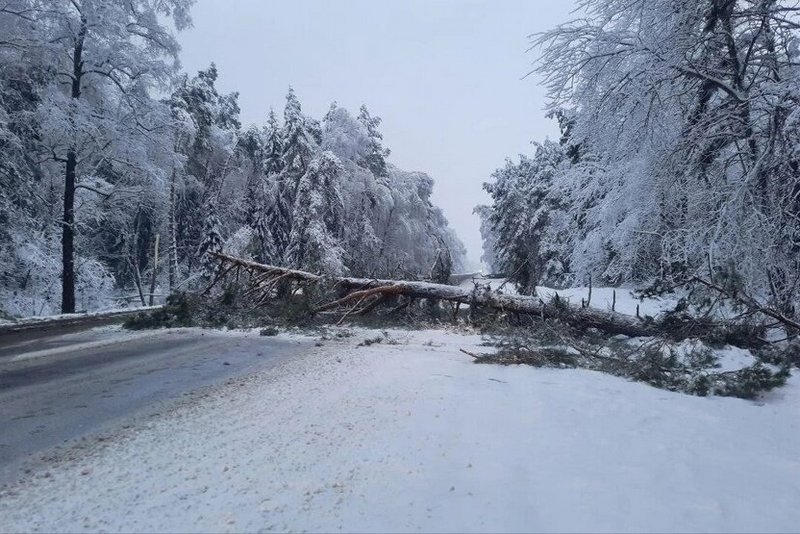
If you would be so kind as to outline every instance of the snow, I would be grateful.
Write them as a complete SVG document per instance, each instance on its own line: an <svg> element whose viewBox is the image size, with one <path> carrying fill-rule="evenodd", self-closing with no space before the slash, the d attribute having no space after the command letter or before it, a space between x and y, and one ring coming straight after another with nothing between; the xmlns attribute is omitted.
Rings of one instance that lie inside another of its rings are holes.
<svg viewBox="0 0 800 534"><path fill-rule="evenodd" d="M715 351L718 358L718 362L720 366L719 371L722 372L736 371L756 364L756 359L749 350L731 346L726 347Z"/></svg>
<svg viewBox="0 0 800 534"><path fill-rule="evenodd" d="M663 312L673 309L677 303L677 299L658 297L641 298L636 296L632 290L623 288L609 287L592 287L590 307L606 311L611 310L615 293L616 295L615 311L622 314L636 315L638 304L640 317L647 315L654 317ZM562 289L555 289L543 286L537 286L536 290L538 296L547 302L557 294L574 305L580 306L582 299L588 299L589 293L589 287L577 287ZM490 278L474 277L460 283L461 287L473 288L475 283L483 285L487 284L494 290L501 288L504 293L511 294L516 294L514 283L502 278Z"/></svg>
<svg viewBox="0 0 800 534"><path fill-rule="evenodd" d="M83 319L98 318L128 313L153 311L162 308L161 304L156 306L143 306L139 307L135 306L123 308L110 308L98 311L66 314L61 314L42 316L35 316L19 318L12 321L4 321L0 320L0 325L6 325L21 326L35 324L42 324L70 319Z"/></svg>
<svg viewBox="0 0 800 534"><path fill-rule="evenodd" d="M165 330L146 330L134 331L126 330L118 325L109 325L47 338L46 348L35 350L29 350L31 346L37 343L38 339L30 339L11 345L5 345L4 349L15 348L21 353L8 357L8 361L13 362L24 361L56 355L65 352L72 352L103 349L133 340L156 337L163 334Z"/></svg>
<svg viewBox="0 0 800 534"><path fill-rule="evenodd" d="M41 472L0 494L0 525L8 531L437 531L618 531L622 532L687 531L795 531L800 523L800 381L793 377L788 386L757 403L730 398L702 398L676 394L591 371L476 365L459 348L482 353L481 337L442 331L356 331L353 337L330 340L308 354L272 370L201 394L155 419L149 419ZM377 337L384 341L359 348L357 343Z"/></svg>
<svg viewBox="0 0 800 534"><path fill-rule="evenodd" d="M616 312L629 315L636 315L638 304L640 316L648 315L654 317L666 310L674 309L677 302L671 299L655 297L641 298L636 297L632 291L624 288L600 287L593 287L589 307L605 310L610 310L616 293L616 303L614 308ZM582 299L588 299L589 291L588 287L579 287L557 290L545 287L537 287L537 294L546 300L550 300L557 292L559 297L567 299L573 304L580 305Z"/></svg>

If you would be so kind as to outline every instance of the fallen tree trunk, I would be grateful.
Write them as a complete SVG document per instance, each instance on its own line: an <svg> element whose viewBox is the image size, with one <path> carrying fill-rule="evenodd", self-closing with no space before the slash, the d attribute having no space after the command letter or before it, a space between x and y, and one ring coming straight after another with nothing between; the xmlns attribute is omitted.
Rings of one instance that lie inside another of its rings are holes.
<svg viewBox="0 0 800 534"><path fill-rule="evenodd" d="M654 324L644 322L638 318L618 313L574 306L563 300L557 299L548 303L537 297L504 294L484 288L468 289L460 287L419 281L387 280L347 277L325 277L303 271L261 264L220 253L212 253L220 262L220 272L229 273L234 270L243 270L251 274L251 280L256 280L258 285L247 292L257 291L262 287L269 292L275 284L269 284L269 280L277 278L308 284L326 283L342 289L346 294L337 300L319 305L312 311L316 313L355 303L355 307L346 313L351 314L359 304L365 303L365 310L375 309L378 300L389 301L390 297L403 296L415 299L426 299L447 301L500 311L537 316L546 319L558 319L578 328L595 328L612 335L619 334L632 337L656 335L658 331Z"/></svg>

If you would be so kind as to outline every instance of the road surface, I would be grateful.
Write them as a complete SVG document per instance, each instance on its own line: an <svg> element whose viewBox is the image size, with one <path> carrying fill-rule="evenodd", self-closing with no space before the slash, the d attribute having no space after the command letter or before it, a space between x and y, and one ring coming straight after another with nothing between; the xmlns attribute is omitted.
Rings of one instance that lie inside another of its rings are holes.
<svg viewBox="0 0 800 534"><path fill-rule="evenodd" d="M117 327L105 327L76 333L51 335L41 338L0 338L0 485L17 479L34 463L82 439L127 426L131 421L157 414L194 392L232 378L255 372L277 364L302 352L311 342L196 329L126 332Z"/></svg>

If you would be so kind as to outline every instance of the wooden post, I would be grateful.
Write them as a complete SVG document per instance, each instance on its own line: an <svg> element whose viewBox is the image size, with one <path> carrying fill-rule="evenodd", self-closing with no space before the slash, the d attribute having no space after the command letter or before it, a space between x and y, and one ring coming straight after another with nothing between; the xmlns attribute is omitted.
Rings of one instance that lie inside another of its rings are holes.
<svg viewBox="0 0 800 534"><path fill-rule="evenodd" d="M639 318L640 316L639 308L639 304L637 302L636 311L636 317Z"/></svg>
<svg viewBox="0 0 800 534"><path fill-rule="evenodd" d="M613 313L615 311L616 297L616 292L614 289L612 292L612 305L611 309Z"/></svg>
<svg viewBox="0 0 800 534"><path fill-rule="evenodd" d="M154 251L154 256L152 274L151 279L149 299L149 305L152 306L154 305L154 293L156 284L156 280L158 268L159 254L159 247L160 235L156 234L155 238Z"/></svg>

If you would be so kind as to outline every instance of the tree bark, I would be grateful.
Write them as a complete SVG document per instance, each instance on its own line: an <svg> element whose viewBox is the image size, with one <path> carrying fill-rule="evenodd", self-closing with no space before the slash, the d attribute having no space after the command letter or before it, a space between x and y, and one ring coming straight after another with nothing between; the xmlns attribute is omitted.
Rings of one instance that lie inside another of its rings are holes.
<svg viewBox="0 0 800 534"><path fill-rule="evenodd" d="M74 150L70 150L67 157L65 178L64 199L63 205L64 209L63 215L62 242L62 300L61 313L74 313L76 308L75 297L74 243L74 203L75 195L76 155Z"/></svg>
<svg viewBox="0 0 800 534"><path fill-rule="evenodd" d="M75 295L74 243L75 233L75 221L74 208L76 185L77 159L77 150L73 138L73 147L68 151L66 161L62 229L62 304L61 309L62 313L74 313L76 308ZM77 37L73 54L73 67L71 96L74 102L80 99L83 70L83 49L87 28L86 19L81 16L81 25Z"/></svg>
<svg viewBox="0 0 800 534"><path fill-rule="evenodd" d="M169 245L168 269L169 277L169 289L171 293L175 289L178 270L177 249L177 235L176 212L176 175L174 169L171 177L170 190L169 223L170 244Z"/></svg>
<svg viewBox="0 0 800 534"><path fill-rule="evenodd" d="M149 306L153 306L154 302L154 293L156 285L157 275L158 271L159 253L159 249L160 235L156 234L155 238L153 258L153 264L150 287L149 300Z"/></svg>

